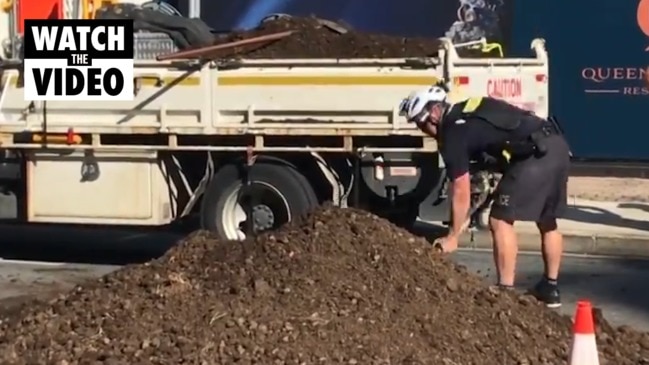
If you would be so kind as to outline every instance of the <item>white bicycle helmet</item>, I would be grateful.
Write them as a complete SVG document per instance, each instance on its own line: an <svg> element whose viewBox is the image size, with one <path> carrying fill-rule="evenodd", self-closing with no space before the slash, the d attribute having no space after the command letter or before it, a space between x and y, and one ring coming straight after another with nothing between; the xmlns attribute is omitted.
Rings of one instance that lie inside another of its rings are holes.
<svg viewBox="0 0 649 365"><path fill-rule="evenodd" d="M422 122L428 115L428 106L432 103L445 102L447 97L447 92L441 87L437 86L433 86L422 90L414 92L407 98L402 100L400 107L400 113L406 117L409 122Z"/></svg>

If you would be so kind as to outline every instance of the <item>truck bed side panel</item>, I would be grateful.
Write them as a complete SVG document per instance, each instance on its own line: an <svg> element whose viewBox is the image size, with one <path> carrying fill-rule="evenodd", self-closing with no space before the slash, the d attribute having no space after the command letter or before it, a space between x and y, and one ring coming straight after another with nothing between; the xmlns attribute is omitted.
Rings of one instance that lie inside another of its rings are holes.
<svg viewBox="0 0 649 365"><path fill-rule="evenodd" d="M319 123L346 123L387 125L393 121L393 112L398 105L400 100L416 89L434 84L440 77L435 68L419 70L405 69L397 67L326 67L245 67L238 69L217 72L214 92L216 125L243 125L250 123L261 125L265 122L288 120L302 121L310 120L312 125Z"/></svg>

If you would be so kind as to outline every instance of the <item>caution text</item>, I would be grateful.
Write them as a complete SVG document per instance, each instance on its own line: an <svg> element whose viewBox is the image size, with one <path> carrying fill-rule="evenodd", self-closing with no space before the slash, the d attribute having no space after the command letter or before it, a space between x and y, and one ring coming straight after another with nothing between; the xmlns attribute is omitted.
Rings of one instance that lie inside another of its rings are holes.
<svg viewBox="0 0 649 365"><path fill-rule="evenodd" d="M509 99L520 98L522 95L522 83L521 79L511 78L501 78L497 79L490 79L487 84L487 95L495 98L504 99Z"/></svg>

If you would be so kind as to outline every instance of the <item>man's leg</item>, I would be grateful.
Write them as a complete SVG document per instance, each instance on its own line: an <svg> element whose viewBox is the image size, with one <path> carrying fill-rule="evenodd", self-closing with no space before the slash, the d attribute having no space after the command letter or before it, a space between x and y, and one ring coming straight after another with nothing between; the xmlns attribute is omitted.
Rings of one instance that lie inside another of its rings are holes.
<svg viewBox="0 0 649 365"><path fill-rule="evenodd" d="M568 204L568 177L570 173L570 155L567 142L560 136L554 136L547 139L547 144L549 148L548 154L543 158L547 163L546 176L551 178L546 180L547 186L551 187L551 192L547 197L541 216L537 223L541 237L544 269L543 277L534 288L533 294L551 308L557 308L561 306L561 297L558 284L559 276L559 269L561 265L561 256L563 252L563 238L557 226L557 219L563 216Z"/></svg>
<svg viewBox="0 0 649 365"><path fill-rule="evenodd" d="M490 228L492 236L493 248L493 253L499 285L508 287L514 285L515 279L516 262L518 250L517 239L513 223L508 221L495 218L492 216L490 219Z"/></svg>
<svg viewBox="0 0 649 365"><path fill-rule="evenodd" d="M553 183L553 191L547 199L541 218L537 223L538 228L542 238L542 249L544 265L544 276L534 289L534 293L537 298L545 303L549 308L556 308L561 306L561 300L558 284L560 267L563 250L563 237L557 226L557 218L562 217L567 207L567 185L569 173L569 160L566 143L560 140L555 142L557 151L557 163L553 169L547 174L555 176Z"/></svg>
<svg viewBox="0 0 649 365"><path fill-rule="evenodd" d="M563 248L563 237L557 228L544 227L543 224L537 224L542 238L542 250L544 265L544 274L547 279L555 282L558 280Z"/></svg>
<svg viewBox="0 0 649 365"><path fill-rule="evenodd" d="M516 206L520 197L520 190L518 187L518 178L524 169L525 160L512 165L504 173L495 192L490 214L489 224L492 237L493 257L497 275L498 285L506 287L512 287L515 282L516 261L518 250L517 236L514 227Z"/></svg>
<svg viewBox="0 0 649 365"><path fill-rule="evenodd" d="M557 308L561 306L561 302L560 293L558 285L559 271L563 248L563 238L557 227L555 218L544 218L542 221L537 223L542 239L542 250L544 265L544 274L540 281L535 286L532 292L537 299L545 303L548 308Z"/></svg>
<svg viewBox="0 0 649 365"><path fill-rule="evenodd" d="M490 227L492 235L494 251L494 259L498 276L499 284L503 286L514 286L517 253L518 253L517 238L514 227L514 221L539 221L550 190L543 174L542 160L531 157L525 160L515 162L503 175L495 193L490 216Z"/></svg>

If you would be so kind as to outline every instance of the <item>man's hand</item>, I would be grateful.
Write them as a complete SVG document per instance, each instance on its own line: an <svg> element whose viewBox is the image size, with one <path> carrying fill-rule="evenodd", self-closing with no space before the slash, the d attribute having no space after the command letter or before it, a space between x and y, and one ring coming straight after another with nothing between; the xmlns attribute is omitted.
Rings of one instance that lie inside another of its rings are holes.
<svg viewBox="0 0 649 365"><path fill-rule="evenodd" d="M451 190L451 208L452 224L446 237L435 240L433 244L436 250L443 253L449 253L457 250L459 243L459 238L465 228L465 224L467 221L471 203L470 200L470 176L469 171L453 179Z"/></svg>
<svg viewBox="0 0 649 365"><path fill-rule="evenodd" d="M437 239L433 244L435 249L443 253L449 253L453 252L458 249L459 243L459 236L452 234L445 237Z"/></svg>

